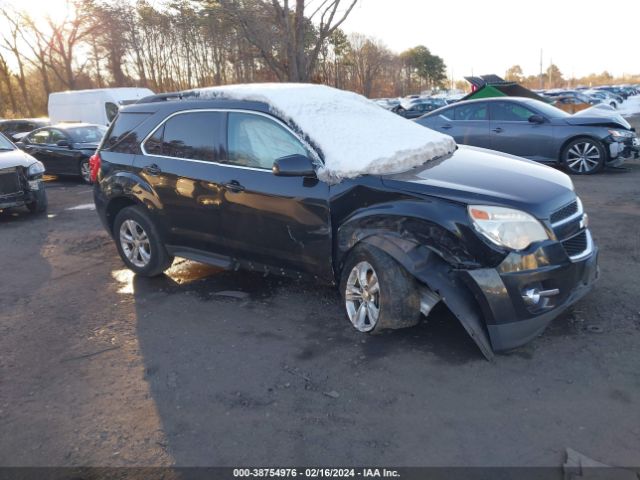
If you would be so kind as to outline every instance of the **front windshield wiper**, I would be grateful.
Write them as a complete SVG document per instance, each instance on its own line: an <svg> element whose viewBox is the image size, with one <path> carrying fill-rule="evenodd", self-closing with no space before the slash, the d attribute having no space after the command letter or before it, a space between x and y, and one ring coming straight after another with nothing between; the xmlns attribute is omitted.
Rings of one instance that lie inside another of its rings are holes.
<svg viewBox="0 0 640 480"><path fill-rule="evenodd" d="M8 147L0 147L0 151L12 151L15 149Z"/></svg>

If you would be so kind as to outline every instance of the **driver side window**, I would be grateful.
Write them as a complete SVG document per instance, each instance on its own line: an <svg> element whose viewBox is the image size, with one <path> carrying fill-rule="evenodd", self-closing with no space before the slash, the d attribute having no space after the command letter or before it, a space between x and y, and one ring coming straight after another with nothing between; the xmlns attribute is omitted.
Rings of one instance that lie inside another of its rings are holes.
<svg viewBox="0 0 640 480"><path fill-rule="evenodd" d="M519 104L508 102L496 102L492 104L491 119L499 121L527 122L530 117L536 113Z"/></svg>
<svg viewBox="0 0 640 480"><path fill-rule="evenodd" d="M243 113L237 113L229 112L228 117L228 159L227 163L240 166L258 168L270 170L275 160L282 157L296 154L308 156L308 153L300 141L286 129L274 121L259 115Z"/></svg>
<svg viewBox="0 0 640 480"><path fill-rule="evenodd" d="M67 138L65 134L58 130L51 130L51 134L49 139L49 143L53 145L62 140L67 140Z"/></svg>

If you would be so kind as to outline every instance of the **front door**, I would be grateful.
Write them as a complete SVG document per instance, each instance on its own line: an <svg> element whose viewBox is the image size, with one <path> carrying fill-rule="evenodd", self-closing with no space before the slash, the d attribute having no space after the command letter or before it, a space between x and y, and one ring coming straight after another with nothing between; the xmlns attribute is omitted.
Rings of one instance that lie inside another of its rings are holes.
<svg viewBox="0 0 640 480"><path fill-rule="evenodd" d="M79 154L71 148L72 141L63 131L56 129L50 129L51 134L49 138L49 144L47 147L49 165L52 165L57 173L75 175L79 175ZM57 144L63 140L67 144L60 146Z"/></svg>
<svg viewBox="0 0 640 480"><path fill-rule="evenodd" d="M553 126L546 120L542 124L529 122L531 115L540 115L531 109L519 103L507 101L490 102L490 114L491 148L503 152L534 160L545 161L555 160L553 152Z"/></svg>
<svg viewBox="0 0 640 480"><path fill-rule="evenodd" d="M304 271L326 279L331 278L332 273L330 217L328 202L329 188L327 184L315 178L291 177L279 177L272 173L273 162L278 158L295 154L313 156L289 129L272 117L256 113L229 112L228 116L227 165L224 175L224 205L221 211L223 229L225 237L240 257L279 269Z"/></svg>

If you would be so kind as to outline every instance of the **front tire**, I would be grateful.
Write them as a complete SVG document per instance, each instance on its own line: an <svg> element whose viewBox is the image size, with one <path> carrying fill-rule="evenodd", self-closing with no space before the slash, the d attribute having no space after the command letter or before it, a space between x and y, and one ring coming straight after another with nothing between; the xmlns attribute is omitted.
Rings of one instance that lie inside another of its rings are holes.
<svg viewBox="0 0 640 480"><path fill-rule="evenodd" d="M46 212L48 205L48 201L46 192L42 183L40 187L41 189L35 195L35 199L31 202L26 204L27 209L32 213L37 214Z"/></svg>
<svg viewBox="0 0 640 480"><path fill-rule="evenodd" d="M570 173L578 175L585 175L597 173L604 167L606 152L602 143L597 140L590 138L585 137L578 138L570 142L562 151L561 158L563 165L568 169Z"/></svg>
<svg viewBox="0 0 640 480"><path fill-rule="evenodd" d="M129 269L141 276L152 277L162 274L173 263L173 258L168 253L155 226L144 209L139 206L131 206L123 209L118 213L115 219L113 232L119 254Z"/></svg>
<svg viewBox="0 0 640 480"><path fill-rule="evenodd" d="M365 333L376 334L386 329L397 329L416 325L420 319L420 298L415 279L389 255L371 245L361 244L353 249L347 258L341 276L340 289L347 316L355 329Z"/></svg>

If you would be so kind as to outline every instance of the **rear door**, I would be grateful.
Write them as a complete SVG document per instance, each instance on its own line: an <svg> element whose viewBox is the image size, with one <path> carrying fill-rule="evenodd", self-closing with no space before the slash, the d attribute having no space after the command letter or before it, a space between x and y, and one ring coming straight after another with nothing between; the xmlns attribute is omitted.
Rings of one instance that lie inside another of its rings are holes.
<svg viewBox="0 0 640 480"><path fill-rule="evenodd" d="M224 206L221 212L221 224L225 236L241 258L272 266L277 269L304 271L322 278L332 278L331 236L328 200L329 188L327 184L315 178L291 177L279 177L272 173L273 162L280 157L296 154L313 156L293 133L283 124L273 117L255 112L228 112L227 165L223 180L224 190Z"/></svg>
<svg viewBox="0 0 640 480"><path fill-rule="evenodd" d="M488 108L487 102L471 102L471 103L455 105L452 109L453 119L451 123L452 127L449 134L455 137L457 143L485 148L491 148L491 139Z"/></svg>
<svg viewBox="0 0 640 480"><path fill-rule="evenodd" d="M553 150L553 127L548 120L541 124L529 122L531 115L540 114L522 103L507 101L496 101L490 103L491 148L500 151L534 160L547 161L555 160Z"/></svg>
<svg viewBox="0 0 640 480"><path fill-rule="evenodd" d="M200 110L196 111L179 112L170 116L153 131L142 145L143 155L136 155L133 166L152 188L160 201L159 216L168 235L167 244L212 252L230 256L222 231L221 211L224 203L224 192L220 182L225 178L227 167L220 165L225 132L225 112Z"/></svg>
<svg viewBox="0 0 640 480"><path fill-rule="evenodd" d="M60 164L52 159L52 150L50 149L51 135L51 129L45 128L36 131L28 135L23 141L23 149L32 156L43 163L45 166L47 173L57 174L62 173L60 169Z"/></svg>

